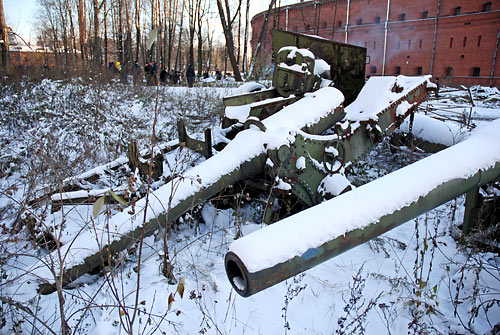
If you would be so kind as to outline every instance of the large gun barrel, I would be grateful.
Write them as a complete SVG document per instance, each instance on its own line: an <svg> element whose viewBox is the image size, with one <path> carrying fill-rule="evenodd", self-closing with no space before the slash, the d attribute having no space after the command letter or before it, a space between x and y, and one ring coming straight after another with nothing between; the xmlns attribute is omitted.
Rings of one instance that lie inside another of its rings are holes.
<svg viewBox="0 0 500 335"><path fill-rule="evenodd" d="M495 121L489 125L479 129L467 140L413 164L337 197L294 215L233 242L230 246L225 258L225 266L227 275L236 292L243 296L247 297L298 274L386 232L472 189L498 179L500 175L500 121Z"/></svg>

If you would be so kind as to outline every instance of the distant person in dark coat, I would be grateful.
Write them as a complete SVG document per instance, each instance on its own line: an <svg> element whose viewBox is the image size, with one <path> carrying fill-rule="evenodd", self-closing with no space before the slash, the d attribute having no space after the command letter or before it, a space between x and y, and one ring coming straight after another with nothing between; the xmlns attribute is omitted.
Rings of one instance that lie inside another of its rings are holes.
<svg viewBox="0 0 500 335"><path fill-rule="evenodd" d="M162 69L162 71L160 73L159 79L161 83L162 84L166 85L167 84L168 76L168 71L167 73L166 69Z"/></svg>
<svg viewBox="0 0 500 335"><path fill-rule="evenodd" d="M157 81L158 70L158 66L156 62L157 61L153 61L152 68L153 66L152 70L153 84L156 85Z"/></svg>
<svg viewBox="0 0 500 335"><path fill-rule="evenodd" d="M128 84L128 76L129 66L126 62L123 66L121 66L120 74L120 78L123 84ZM118 62L117 64L119 64Z"/></svg>
<svg viewBox="0 0 500 335"><path fill-rule="evenodd" d="M132 72L134 80L134 85L138 85L140 83L141 79L140 80L141 69L139 64L137 60L136 60L132 68Z"/></svg>
<svg viewBox="0 0 500 335"><path fill-rule="evenodd" d="M186 76L188 83L189 87L193 87L194 80L195 76L195 72L192 65L189 65L189 66L186 72Z"/></svg>
<svg viewBox="0 0 500 335"><path fill-rule="evenodd" d="M436 81L436 87L437 85L436 94L436 98L440 97L439 96L439 91L441 86L439 78L437 78Z"/></svg>
<svg viewBox="0 0 500 335"><path fill-rule="evenodd" d="M153 85L153 67L152 63L148 62L145 65L144 70L146 78L147 85Z"/></svg>

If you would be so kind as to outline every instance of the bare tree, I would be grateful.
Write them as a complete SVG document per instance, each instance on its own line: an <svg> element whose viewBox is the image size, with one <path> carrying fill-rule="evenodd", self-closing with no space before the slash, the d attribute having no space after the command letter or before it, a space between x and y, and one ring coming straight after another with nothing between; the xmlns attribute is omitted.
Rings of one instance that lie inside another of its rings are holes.
<svg viewBox="0 0 500 335"><path fill-rule="evenodd" d="M185 5L186 0L183 0L183 3L181 13L180 29L179 36L177 53L175 61L175 70L178 70L178 66L180 61L180 57L182 46L181 41L182 43L183 24L184 13Z"/></svg>
<svg viewBox="0 0 500 335"><path fill-rule="evenodd" d="M87 58L87 49L86 45L87 37L87 31L86 8L86 1L84 0L78 0L78 17L79 39L81 56L82 60L86 60Z"/></svg>
<svg viewBox="0 0 500 335"><path fill-rule="evenodd" d="M104 8L103 6L104 13L103 17L104 21L103 20L104 26L104 64L108 64L108 13L107 4L108 3L104 2Z"/></svg>
<svg viewBox="0 0 500 335"><path fill-rule="evenodd" d="M197 20L197 30L198 50L197 54L198 58L198 71L199 75L201 75L203 71L203 39L202 30L204 18L206 16L207 12L207 8L206 1L204 0L197 0L198 2L198 8L196 20Z"/></svg>
<svg viewBox="0 0 500 335"><path fill-rule="evenodd" d="M241 14L242 10L240 9L238 12L238 18L237 37L237 50L236 52L237 54L236 57L239 65L241 62Z"/></svg>
<svg viewBox="0 0 500 335"><path fill-rule="evenodd" d="M135 59L138 60L139 58L141 42L141 36L140 17L140 0L135 0L135 17L136 37L136 48Z"/></svg>
<svg viewBox="0 0 500 335"><path fill-rule="evenodd" d="M9 49L8 30L5 19L4 12L3 4L3 0L0 0L0 40L2 40L1 46L2 52L1 50L2 56L1 56L3 67L7 68L9 64Z"/></svg>
<svg viewBox="0 0 500 335"><path fill-rule="evenodd" d="M124 63L127 64L131 62L132 60L132 28L130 10L131 5L129 0L125 0L125 33L124 54Z"/></svg>
<svg viewBox="0 0 500 335"><path fill-rule="evenodd" d="M43 34L46 39L46 43L51 47L54 53L55 65L58 66L59 64L59 57L58 57L60 46L59 36L58 15L56 14L57 10L54 0L39 0L39 2L41 9L39 13L40 15L40 20L43 22L40 28L42 30L41 34Z"/></svg>
<svg viewBox="0 0 500 335"><path fill-rule="evenodd" d="M160 0L153 0L152 3L152 29L157 29L158 32L157 37L155 44L155 53L154 57L159 67L160 61L160 57L162 52L161 49L161 42L163 33L162 30L161 13L161 9Z"/></svg>
<svg viewBox="0 0 500 335"><path fill-rule="evenodd" d="M267 11L264 16L264 20L258 42L253 54L249 71L249 77L252 76L255 65L256 60L261 48L263 40L265 39L265 36L267 32L267 28L269 21L269 16L275 4L276 0L271 0L269 7Z"/></svg>
<svg viewBox="0 0 500 335"><path fill-rule="evenodd" d="M247 48L248 44L249 18L249 14L250 0L247 0L246 3L245 23L244 37L243 64L243 70L246 74L248 72L247 63Z"/></svg>
<svg viewBox="0 0 500 335"><path fill-rule="evenodd" d="M69 0L64 0L64 6L67 12L68 17L70 24L70 34L69 38L70 46L69 46L71 50L72 56L71 60L74 60L76 57L76 44L75 29L73 21L73 13L72 2L71 4Z"/></svg>
<svg viewBox="0 0 500 335"><path fill-rule="evenodd" d="M123 43L123 34L123 0L118 0L118 9L117 13L118 19L117 25L118 23L117 30L117 41L114 41L118 43L117 47L118 51L118 59L120 63L124 63L124 55L123 48L124 50Z"/></svg>
<svg viewBox="0 0 500 335"><path fill-rule="evenodd" d="M61 24L60 25L62 29L62 38L64 54L65 58L64 59L64 63L67 64L69 63L68 46L67 21L66 12L62 0L58 0L55 4L59 13L58 20Z"/></svg>
<svg viewBox="0 0 500 335"><path fill-rule="evenodd" d="M238 0L238 6L235 15L231 17L229 2L229 0L225 0L225 9L222 3L222 0L217 0L217 5L221 22L223 29L226 42L226 47L228 56L233 70L234 76L236 81L242 81L242 78L239 69L238 63L235 56L235 50L234 45L233 34L232 30L234 21L238 14L241 8L241 4L242 0ZM272 1L275 2L275 0Z"/></svg>
<svg viewBox="0 0 500 335"><path fill-rule="evenodd" d="M167 49L166 53L167 61L167 68L171 70L172 58L172 54L173 44L177 23L178 10L178 6L179 0L173 0L171 1L165 1L166 5L168 2L168 12L166 15L166 26L167 24L166 32L167 36L166 39L168 39L167 44Z"/></svg>
<svg viewBox="0 0 500 335"><path fill-rule="evenodd" d="M187 13L188 17L189 47L189 64L194 66L194 38L196 29L195 25L195 21L197 18L199 8L199 4L202 0L187 0Z"/></svg>
<svg viewBox="0 0 500 335"><path fill-rule="evenodd" d="M213 40L214 30L210 30L210 26L208 17L206 18L207 34L207 42L208 46L207 53L207 71L211 71L210 70L213 64L212 56L213 54Z"/></svg>
<svg viewBox="0 0 500 335"><path fill-rule="evenodd" d="M100 36L100 26L99 15L101 10L106 2L106 0L102 0L100 4L98 0L92 0L94 16L94 48L93 52L94 60L95 64L102 64L102 56Z"/></svg>

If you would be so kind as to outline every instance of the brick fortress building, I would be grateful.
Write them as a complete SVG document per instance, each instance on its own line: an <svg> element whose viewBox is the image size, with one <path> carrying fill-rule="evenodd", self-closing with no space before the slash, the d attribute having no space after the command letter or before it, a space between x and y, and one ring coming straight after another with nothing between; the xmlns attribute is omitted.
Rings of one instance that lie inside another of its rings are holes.
<svg viewBox="0 0 500 335"><path fill-rule="evenodd" d="M316 35L337 41L366 47L368 56L366 70L366 75L392 75L399 74L408 75L431 74L447 85L468 85L479 84L489 86L500 86L500 66L498 59L500 28L500 0L335 0L305 1L292 5L275 8L269 17L268 31L263 43L263 54L267 63L271 63L271 29L276 28L296 32ZM252 18L252 46L255 50L262 28L266 12L262 12Z"/></svg>

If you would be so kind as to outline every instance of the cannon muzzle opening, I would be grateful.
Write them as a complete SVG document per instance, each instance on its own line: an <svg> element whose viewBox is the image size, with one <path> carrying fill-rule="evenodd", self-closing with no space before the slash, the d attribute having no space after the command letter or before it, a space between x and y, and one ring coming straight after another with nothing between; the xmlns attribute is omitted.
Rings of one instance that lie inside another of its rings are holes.
<svg viewBox="0 0 500 335"><path fill-rule="evenodd" d="M225 267L227 276L231 284L237 293L244 297L248 297L252 294L250 290L249 282L249 275L248 271L243 263L240 259L236 254L232 252L228 252L225 257Z"/></svg>

